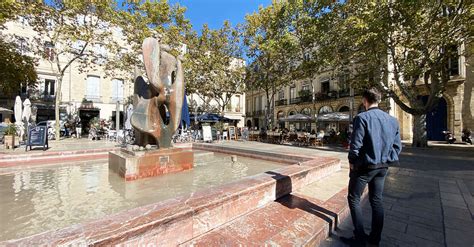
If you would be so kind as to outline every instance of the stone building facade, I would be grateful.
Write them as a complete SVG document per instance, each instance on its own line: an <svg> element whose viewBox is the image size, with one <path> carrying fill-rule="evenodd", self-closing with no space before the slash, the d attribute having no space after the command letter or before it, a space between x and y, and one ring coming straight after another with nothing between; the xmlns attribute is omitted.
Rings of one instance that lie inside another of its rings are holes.
<svg viewBox="0 0 474 247"><path fill-rule="evenodd" d="M65 119L68 115L77 114L81 119L83 125L88 126L89 121L95 117L108 120L114 120L116 115L117 103L121 114L123 114L124 104L129 96L133 95L133 81L130 79L133 71L119 71L113 72L114 76L106 76L104 63L99 61L98 64L92 66L85 72L81 72L77 63L74 61L65 73L62 81L60 109L60 118ZM23 87L20 95L24 101L27 96L32 102L32 106L37 108L36 122L55 119L54 110L54 105L58 87L57 80L57 70L53 69L55 65L48 60L54 60L55 54L48 48L48 43L45 39L44 46L44 57L38 57L38 65L35 67L38 75L38 83L35 89ZM19 20L6 23L6 27L2 34L9 35L14 38L20 48L22 53L33 56L30 51L32 44L30 43L37 33L20 18ZM6 97L0 94L0 105L9 107L13 107L15 97ZM114 37L118 40L124 40L118 30L114 33ZM61 57L60 62L64 64L68 61L66 57Z"/></svg>
<svg viewBox="0 0 474 247"><path fill-rule="evenodd" d="M313 117L329 112L348 112L352 108L352 116L363 110L361 94L355 91L353 98L349 95L349 91L343 78L333 78L326 72L313 78L312 83L308 80L292 82L289 86L282 88L275 96L275 105L273 113L272 127L289 128L289 123L281 123L278 119L300 113ZM427 114L427 134L429 140L443 140L442 130L451 130L459 141L463 129L469 129L474 130L474 75L473 58L461 55L451 62L451 78L442 99L437 107L431 112ZM265 93L258 91L247 93L247 109L246 126L259 128L263 127L266 106ZM382 100L381 108L397 118L401 127L401 137L405 140L411 140L413 136L413 129L412 116L404 111L391 99ZM294 129L340 129L345 128L346 123L329 122L319 123L317 121L310 124L294 123ZM424 86L420 85L421 97L425 97L429 93L423 91ZM465 47L461 46L458 54L464 54ZM314 91L315 98L313 102L312 96Z"/></svg>

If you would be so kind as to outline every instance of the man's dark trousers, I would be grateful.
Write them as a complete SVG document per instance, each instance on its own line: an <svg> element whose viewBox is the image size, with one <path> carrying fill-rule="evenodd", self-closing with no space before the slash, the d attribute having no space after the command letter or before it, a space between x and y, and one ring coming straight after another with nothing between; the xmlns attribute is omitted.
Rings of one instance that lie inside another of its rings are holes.
<svg viewBox="0 0 474 247"><path fill-rule="evenodd" d="M369 199L372 209L372 217L371 232L368 239L369 243L376 244L380 242L384 219L383 197L383 193L385 178L389 168L381 168L377 169L350 170L350 175L348 199L352 219L355 230L354 231L355 238L359 240L365 240L367 236L364 230L362 212L360 204L360 198L367 184L369 185Z"/></svg>

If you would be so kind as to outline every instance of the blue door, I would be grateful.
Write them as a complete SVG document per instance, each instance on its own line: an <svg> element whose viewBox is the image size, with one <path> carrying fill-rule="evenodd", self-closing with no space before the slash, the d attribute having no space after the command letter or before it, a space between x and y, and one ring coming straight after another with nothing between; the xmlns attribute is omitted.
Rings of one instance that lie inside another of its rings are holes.
<svg viewBox="0 0 474 247"><path fill-rule="evenodd" d="M438 106L434 108L431 112L428 113L426 117L427 137L428 140L442 141L445 140L444 136L441 131L447 130L447 104L445 99L441 98L439 101ZM428 99L428 96L422 96L423 103L426 103Z"/></svg>

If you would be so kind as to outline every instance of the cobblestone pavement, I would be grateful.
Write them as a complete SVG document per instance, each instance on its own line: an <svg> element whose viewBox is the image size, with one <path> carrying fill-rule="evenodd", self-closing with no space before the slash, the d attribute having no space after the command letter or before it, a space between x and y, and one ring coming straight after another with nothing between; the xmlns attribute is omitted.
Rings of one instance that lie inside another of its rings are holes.
<svg viewBox="0 0 474 247"><path fill-rule="evenodd" d="M454 150L449 148L438 147L422 149L405 148L400 158L400 167L391 167L385 184L384 199L386 217L381 246L474 246L474 149L468 148L461 150ZM326 147L315 149L249 142L248 143L228 142L219 145L230 145L245 148L253 148L276 152L296 152L308 155L335 156L341 159L344 165L347 164L347 151L339 148ZM346 246L338 240L338 236L351 236L352 224L349 219L341 223L337 232L322 245L327 247ZM366 224L368 233L370 229L370 207L366 200L363 204L364 213L367 217Z"/></svg>
<svg viewBox="0 0 474 247"><path fill-rule="evenodd" d="M381 246L474 246L474 202L473 198L474 192L474 154L473 150L459 151L449 151L438 148L434 149L418 149L406 148L402 153L400 167L391 167L386 181L384 193L385 216L385 224L382 239ZM352 224L349 219L341 225L340 230L333 237L328 239L324 245L328 246L346 246L337 240L338 235L351 236ZM365 224L369 233L371 209L366 200L363 207L367 219Z"/></svg>

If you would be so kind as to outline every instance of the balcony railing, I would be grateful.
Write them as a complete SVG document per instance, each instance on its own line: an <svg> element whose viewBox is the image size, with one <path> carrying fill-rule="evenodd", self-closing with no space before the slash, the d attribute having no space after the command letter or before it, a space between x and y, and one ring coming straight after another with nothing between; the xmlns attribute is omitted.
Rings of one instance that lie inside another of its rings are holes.
<svg viewBox="0 0 474 247"><path fill-rule="evenodd" d="M279 106L286 105L287 104L287 100L285 99L282 99L275 101L275 106Z"/></svg>
<svg viewBox="0 0 474 247"><path fill-rule="evenodd" d="M111 97L111 102L114 103L120 102L119 103L123 102L123 99L125 98L121 97L117 97L113 96L115 97Z"/></svg>
<svg viewBox="0 0 474 247"><path fill-rule="evenodd" d="M302 101L300 97L296 97L294 98L290 98L289 100L289 104L297 104L302 102Z"/></svg>
<svg viewBox="0 0 474 247"><path fill-rule="evenodd" d="M87 100L95 102L100 102L100 95L86 95L83 97Z"/></svg>
<svg viewBox="0 0 474 247"><path fill-rule="evenodd" d="M265 112L264 110L257 110L256 112L255 110L253 116L262 116L266 113Z"/></svg>

